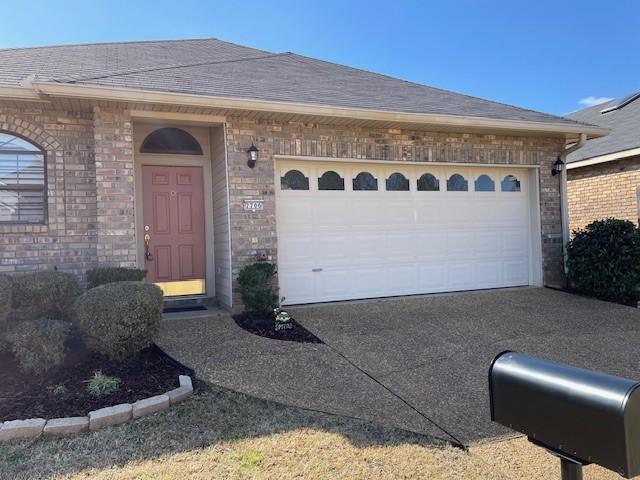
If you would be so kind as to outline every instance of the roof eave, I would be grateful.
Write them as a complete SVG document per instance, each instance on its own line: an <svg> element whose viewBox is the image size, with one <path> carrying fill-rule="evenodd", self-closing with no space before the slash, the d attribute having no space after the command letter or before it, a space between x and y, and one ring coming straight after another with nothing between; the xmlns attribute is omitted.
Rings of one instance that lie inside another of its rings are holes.
<svg viewBox="0 0 640 480"><path fill-rule="evenodd" d="M574 169L593 165L600 164L623 159L636 156L640 156L640 147L634 148L612 153L585 158L567 163L567 169Z"/></svg>
<svg viewBox="0 0 640 480"><path fill-rule="evenodd" d="M235 110L246 110L319 116L350 118L366 120L457 127L467 127L514 131L571 135L586 134L590 139L607 135L610 130L606 128L579 124L571 124L500 119L485 117L439 114L425 114L376 110L287 102L198 95L104 86L67 84L39 81L33 81L29 88L11 88L11 93L17 90L31 90L30 98L46 96L114 101L168 104L186 106L220 108ZM0 97L4 96L3 91L6 87L0 87Z"/></svg>

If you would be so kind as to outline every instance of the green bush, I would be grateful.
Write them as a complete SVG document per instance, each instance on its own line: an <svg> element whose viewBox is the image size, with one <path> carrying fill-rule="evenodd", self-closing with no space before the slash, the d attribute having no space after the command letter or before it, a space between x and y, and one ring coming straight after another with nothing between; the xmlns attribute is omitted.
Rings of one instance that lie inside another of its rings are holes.
<svg viewBox="0 0 640 480"><path fill-rule="evenodd" d="M272 264L263 262L259 262L242 268L238 276L238 282L242 299L247 310L251 312L262 313L266 314L275 308L278 304L278 297L275 282L276 267Z"/></svg>
<svg viewBox="0 0 640 480"><path fill-rule="evenodd" d="M76 301L76 316L78 323L84 334L88 346L93 350L106 355L115 360L123 360L135 354L152 343L159 334L163 305L163 297L162 290L153 284L137 282L116 282L99 286L88 291Z"/></svg>
<svg viewBox="0 0 640 480"><path fill-rule="evenodd" d="M12 305L15 310L16 320L31 320L44 317L63 319L70 319L74 302L81 291L75 274L53 271L44 271L13 276Z"/></svg>
<svg viewBox="0 0 640 480"><path fill-rule="evenodd" d="M147 273L147 270L141 269L118 267L97 267L88 270L87 272L88 288L90 289L104 284L123 281L143 281Z"/></svg>
<svg viewBox="0 0 640 480"><path fill-rule="evenodd" d="M63 321L48 319L39 319L35 320L27 320L14 325L7 336L11 349L15 355L21 368L26 372L35 373L42 373L57 365L62 364L64 359L65 342L70 332L70 325Z"/></svg>
<svg viewBox="0 0 640 480"><path fill-rule="evenodd" d="M0 275L0 335L4 328L8 315L11 309L12 299L12 293L13 283L10 276L4 275Z"/></svg>
<svg viewBox="0 0 640 480"><path fill-rule="evenodd" d="M610 218L609 219L596 221L588 225L582 230L573 231L574 236L568 245L568 266L571 283L577 292L605 300L626 304L634 304L639 300L640 274L640 231L632 222Z"/></svg>
<svg viewBox="0 0 640 480"><path fill-rule="evenodd" d="M100 397L112 394L117 391L121 383L121 379L117 377L105 375L100 371L96 371L89 380L85 381L87 384L87 390L89 394L95 397Z"/></svg>

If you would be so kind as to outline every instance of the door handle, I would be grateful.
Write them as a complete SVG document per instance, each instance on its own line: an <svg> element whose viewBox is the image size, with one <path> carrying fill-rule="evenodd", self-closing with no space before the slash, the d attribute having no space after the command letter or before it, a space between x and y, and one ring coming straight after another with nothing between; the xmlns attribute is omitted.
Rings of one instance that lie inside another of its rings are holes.
<svg viewBox="0 0 640 480"><path fill-rule="evenodd" d="M148 233L144 235L144 245L145 253L144 253L146 262L147 261L153 261L154 259L153 255L150 253L149 248L150 236ZM149 227L145 227L146 230Z"/></svg>
<svg viewBox="0 0 640 480"><path fill-rule="evenodd" d="M319 272L323 271L323 268L314 268L313 267L312 272Z"/></svg>

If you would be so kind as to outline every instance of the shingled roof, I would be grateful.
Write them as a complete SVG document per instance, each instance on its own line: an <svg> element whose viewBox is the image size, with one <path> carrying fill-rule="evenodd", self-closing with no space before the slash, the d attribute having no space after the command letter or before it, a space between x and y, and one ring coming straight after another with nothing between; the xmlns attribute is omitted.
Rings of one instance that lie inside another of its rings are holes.
<svg viewBox="0 0 640 480"><path fill-rule="evenodd" d="M609 135L589 140L584 147L569 155L567 161L571 163L604 155L622 152L640 147L640 96L637 97L619 108L611 109L615 105L620 103L620 99L613 100L569 114L568 117L577 121L606 127L611 129ZM629 99L634 97L630 94Z"/></svg>
<svg viewBox="0 0 640 480"><path fill-rule="evenodd" d="M577 126L574 120L456 93L291 53L273 53L246 47L215 39L111 43L8 49L0 50L0 86L21 86L28 80L60 84L110 87L205 96L281 102L393 112L478 117Z"/></svg>

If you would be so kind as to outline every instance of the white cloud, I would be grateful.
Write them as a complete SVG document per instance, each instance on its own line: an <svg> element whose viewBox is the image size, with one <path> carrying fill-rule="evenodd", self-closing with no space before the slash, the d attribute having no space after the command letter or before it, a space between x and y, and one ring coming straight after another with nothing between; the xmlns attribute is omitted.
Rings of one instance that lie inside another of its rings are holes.
<svg viewBox="0 0 640 480"><path fill-rule="evenodd" d="M579 100L579 103L584 106L589 107L601 104L612 100L612 98L608 97L601 97L589 96Z"/></svg>

